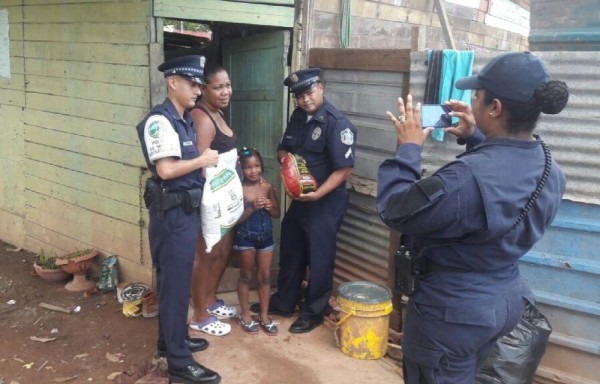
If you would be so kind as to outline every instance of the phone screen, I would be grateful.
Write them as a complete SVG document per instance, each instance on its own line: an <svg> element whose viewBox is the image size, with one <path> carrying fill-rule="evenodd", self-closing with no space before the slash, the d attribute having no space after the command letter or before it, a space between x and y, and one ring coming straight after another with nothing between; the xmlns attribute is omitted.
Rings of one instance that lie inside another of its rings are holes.
<svg viewBox="0 0 600 384"><path fill-rule="evenodd" d="M447 114L452 111L449 106L445 105L421 105L421 126L424 128L431 127L440 128L447 127L451 126L452 122L451 116Z"/></svg>

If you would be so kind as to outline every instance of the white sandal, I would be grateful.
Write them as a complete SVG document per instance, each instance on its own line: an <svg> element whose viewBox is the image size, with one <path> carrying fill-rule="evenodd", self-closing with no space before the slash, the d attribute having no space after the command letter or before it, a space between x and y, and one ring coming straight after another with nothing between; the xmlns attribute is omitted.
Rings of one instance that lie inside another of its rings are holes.
<svg viewBox="0 0 600 384"><path fill-rule="evenodd" d="M218 300L207 308L207 312L215 316L219 319L225 319L229 318L234 317L238 314L237 308L232 306L226 305L223 300Z"/></svg>
<svg viewBox="0 0 600 384"><path fill-rule="evenodd" d="M231 332L231 325L223 322L219 321L216 316L210 316L208 319L202 322L190 322L189 327L194 330L203 332L210 335L217 336L222 336L226 335Z"/></svg>

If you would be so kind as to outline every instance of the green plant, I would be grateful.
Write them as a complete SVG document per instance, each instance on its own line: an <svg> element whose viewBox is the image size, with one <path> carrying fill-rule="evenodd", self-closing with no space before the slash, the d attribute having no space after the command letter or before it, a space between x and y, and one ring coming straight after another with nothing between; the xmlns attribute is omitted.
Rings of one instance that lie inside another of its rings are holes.
<svg viewBox="0 0 600 384"><path fill-rule="evenodd" d="M40 249L40 251L38 255L37 254L37 259L36 264L45 269L58 269L58 266L56 264L56 257L51 250L46 254L44 250L45 249Z"/></svg>

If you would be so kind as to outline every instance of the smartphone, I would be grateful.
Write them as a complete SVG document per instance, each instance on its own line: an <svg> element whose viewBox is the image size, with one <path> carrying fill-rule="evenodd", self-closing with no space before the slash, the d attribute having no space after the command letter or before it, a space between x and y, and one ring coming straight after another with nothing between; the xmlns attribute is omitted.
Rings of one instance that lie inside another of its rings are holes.
<svg viewBox="0 0 600 384"><path fill-rule="evenodd" d="M424 128L428 127L441 128L448 127L452 125L452 118L448 114L452 109L447 105L421 105L421 126Z"/></svg>

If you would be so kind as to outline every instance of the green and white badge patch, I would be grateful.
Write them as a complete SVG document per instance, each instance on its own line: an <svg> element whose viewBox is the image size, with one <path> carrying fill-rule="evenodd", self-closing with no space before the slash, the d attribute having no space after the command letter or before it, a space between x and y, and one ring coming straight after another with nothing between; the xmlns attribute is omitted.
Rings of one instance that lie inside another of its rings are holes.
<svg viewBox="0 0 600 384"><path fill-rule="evenodd" d="M148 130L149 135L153 138L159 138L161 133L160 126L161 128L161 125L159 121L154 121L149 125Z"/></svg>

